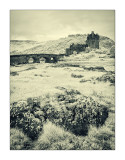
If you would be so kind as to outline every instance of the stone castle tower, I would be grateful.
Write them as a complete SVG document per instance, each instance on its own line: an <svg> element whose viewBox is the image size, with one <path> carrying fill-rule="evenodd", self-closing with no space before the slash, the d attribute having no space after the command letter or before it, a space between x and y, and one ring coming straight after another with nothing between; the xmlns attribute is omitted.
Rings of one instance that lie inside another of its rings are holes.
<svg viewBox="0 0 125 160"><path fill-rule="evenodd" d="M94 34L94 31L92 31L91 34L90 33L87 37L86 44L89 46L87 47L95 48L99 49L99 35L98 34Z"/></svg>

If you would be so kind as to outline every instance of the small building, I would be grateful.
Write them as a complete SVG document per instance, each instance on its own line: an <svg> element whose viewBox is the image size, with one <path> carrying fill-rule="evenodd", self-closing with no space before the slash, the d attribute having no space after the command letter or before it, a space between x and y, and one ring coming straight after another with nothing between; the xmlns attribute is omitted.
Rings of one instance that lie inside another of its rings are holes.
<svg viewBox="0 0 125 160"><path fill-rule="evenodd" d="M99 49L99 35L94 33L94 31L92 31L90 35L89 33L87 37L86 44L89 45L87 46L91 48L95 48Z"/></svg>

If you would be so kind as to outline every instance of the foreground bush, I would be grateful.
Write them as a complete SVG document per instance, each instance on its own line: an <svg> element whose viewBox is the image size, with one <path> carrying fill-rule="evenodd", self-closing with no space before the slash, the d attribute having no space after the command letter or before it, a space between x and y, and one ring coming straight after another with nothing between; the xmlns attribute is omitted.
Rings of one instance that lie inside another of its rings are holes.
<svg viewBox="0 0 125 160"><path fill-rule="evenodd" d="M64 127L65 129L74 133L77 135L83 135L83 136L87 135L88 131L90 125L95 125L93 126L99 127L103 125L105 121L108 116L108 111L107 107L103 106L96 102L91 98L86 97L82 95L77 91L72 91L74 90L68 91L66 90L64 94L61 94L57 96L57 100L59 101L59 106L57 107L50 105L46 112L48 119L52 122L56 124Z"/></svg>
<svg viewBox="0 0 125 160"><path fill-rule="evenodd" d="M102 105L95 101L90 97L83 96L79 91L73 89L69 90L64 89L64 94L59 94L54 98L53 96L53 98L49 96L41 102L41 100L37 99L33 99L31 98L27 99L27 102L22 101L17 103L13 104L10 109L10 124L11 128L21 128L25 135L26 135L33 140L33 141L38 139L42 132L43 128L43 124L48 120L55 124L56 126L61 127L66 131L66 130L75 134L75 135L79 135L86 136L88 133L90 126L94 126L97 128L101 127L105 122L108 116L108 110L106 106ZM73 141L73 138L70 142L69 139L72 137L67 138L63 136L62 135L63 139L60 143L59 141L59 136L58 134L58 139L54 138L54 140L52 135L51 143L55 143L53 145L49 143L47 139L47 141L42 139L40 142L41 145L38 148L48 149L48 145L50 149L59 149L61 148L65 150L68 145L68 149L74 148L78 149L79 148L80 149L79 145L82 146L82 144L77 143L77 139ZM66 139L65 143L63 143L64 139ZM22 148L21 145L20 148Z"/></svg>
<svg viewBox="0 0 125 160"><path fill-rule="evenodd" d="M25 133L33 140L38 138L39 134L42 130L43 125L44 121L44 117L42 113L41 113L39 101L38 103L37 100L28 99L27 102L18 102L18 103L11 106L10 111L10 127L17 127L22 129L24 133Z"/></svg>
<svg viewBox="0 0 125 160"><path fill-rule="evenodd" d="M13 128L11 129L10 130L10 149L13 150L25 150L30 149L31 145L31 141L30 140L22 131L18 129Z"/></svg>

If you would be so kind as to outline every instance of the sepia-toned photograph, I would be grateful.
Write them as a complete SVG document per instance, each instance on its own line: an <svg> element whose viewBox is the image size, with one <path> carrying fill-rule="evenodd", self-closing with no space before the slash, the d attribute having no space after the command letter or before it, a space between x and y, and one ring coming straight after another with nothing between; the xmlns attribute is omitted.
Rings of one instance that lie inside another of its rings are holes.
<svg viewBox="0 0 125 160"><path fill-rule="evenodd" d="M115 10L10 10L10 150L115 150Z"/></svg>

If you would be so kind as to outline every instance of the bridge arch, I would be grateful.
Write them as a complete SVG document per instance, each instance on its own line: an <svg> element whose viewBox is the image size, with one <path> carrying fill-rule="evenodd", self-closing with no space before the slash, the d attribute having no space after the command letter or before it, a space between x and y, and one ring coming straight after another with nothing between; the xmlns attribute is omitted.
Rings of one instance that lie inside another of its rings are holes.
<svg viewBox="0 0 125 160"><path fill-rule="evenodd" d="M44 57L45 59L45 63L50 63L51 62L51 58L49 57Z"/></svg>
<svg viewBox="0 0 125 160"><path fill-rule="evenodd" d="M29 57L28 62L28 63L32 64L30 63L34 63L34 58L33 57Z"/></svg>
<svg viewBox="0 0 125 160"><path fill-rule="evenodd" d="M54 63L58 62L58 58L57 57L53 57L53 61Z"/></svg>
<svg viewBox="0 0 125 160"><path fill-rule="evenodd" d="M45 58L44 57L40 57L39 59L40 63L41 63L45 62Z"/></svg>

